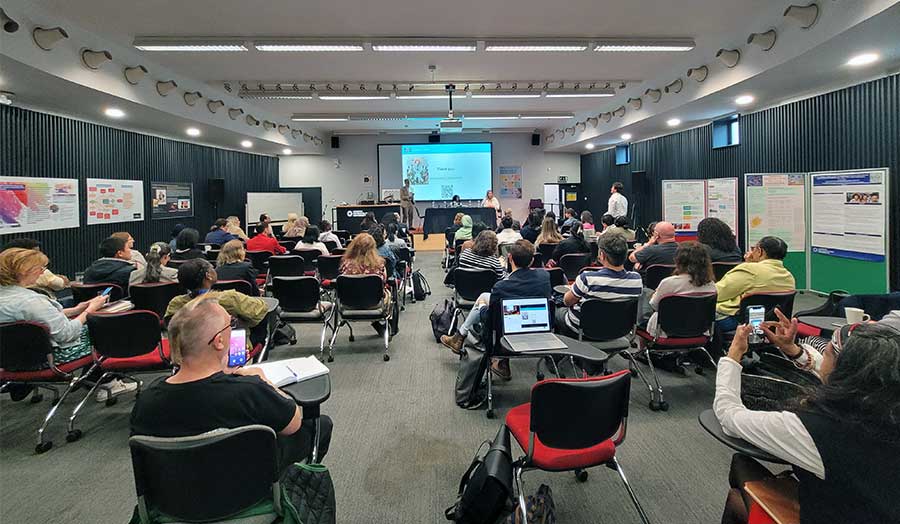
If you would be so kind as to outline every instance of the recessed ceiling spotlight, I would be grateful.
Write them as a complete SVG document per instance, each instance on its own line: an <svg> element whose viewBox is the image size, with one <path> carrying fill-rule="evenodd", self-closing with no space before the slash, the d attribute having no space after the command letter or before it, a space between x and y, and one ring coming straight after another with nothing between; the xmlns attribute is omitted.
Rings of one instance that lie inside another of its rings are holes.
<svg viewBox="0 0 900 524"><path fill-rule="evenodd" d="M847 61L846 65L856 67L867 65L871 64L879 60L880 56L876 53L864 53L853 57Z"/></svg>
<svg viewBox="0 0 900 524"><path fill-rule="evenodd" d="M680 125L681 124L681 120L677 118L671 118L666 122L669 127L675 127Z"/></svg>
<svg viewBox="0 0 900 524"><path fill-rule="evenodd" d="M594 147L595 147L593 143L588 143L585 145L585 149L590 150L594 149Z"/></svg>
<svg viewBox="0 0 900 524"><path fill-rule="evenodd" d="M625 141L627 141L631 139L632 137L633 136L629 133L624 133L621 135L621 139Z"/></svg>
<svg viewBox="0 0 900 524"><path fill-rule="evenodd" d="M240 145L245 148L252 148L254 143L249 140L244 140L242 141L241 141Z"/></svg>
<svg viewBox="0 0 900 524"><path fill-rule="evenodd" d="M289 148L284 148L282 151L283 154L286 155L290 155L292 154L292 150Z"/></svg>
<svg viewBox="0 0 900 524"><path fill-rule="evenodd" d="M114 118L121 118L125 116L125 112L120 109L112 107L105 109L104 114L109 117Z"/></svg>
<svg viewBox="0 0 900 524"><path fill-rule="evenodd" d="M738 105L742 105L740 106L748 105L754 102L754 97L750 95L743 95L738 97L733 101Z"/></svg>
<svg viewBox="0 0 900 524"><path fill-rule="evenodd" d="M186 134L193 137L200 136L201 132L198 128L191 127L186 129Z"/></svg>

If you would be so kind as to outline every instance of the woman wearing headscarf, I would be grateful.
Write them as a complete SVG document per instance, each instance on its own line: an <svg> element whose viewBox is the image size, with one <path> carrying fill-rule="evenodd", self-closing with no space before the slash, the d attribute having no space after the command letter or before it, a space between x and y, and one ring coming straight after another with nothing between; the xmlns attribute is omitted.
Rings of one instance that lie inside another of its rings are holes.
<svg viewBox="0 0 900 524"><path fill-rule="evenodd" d="M460 228L456 232L454 236L454 243L459 240L468 240L472 239L472 228L473 222L472 218L468 215L463 215L463 216L460 222Z"/></svg>

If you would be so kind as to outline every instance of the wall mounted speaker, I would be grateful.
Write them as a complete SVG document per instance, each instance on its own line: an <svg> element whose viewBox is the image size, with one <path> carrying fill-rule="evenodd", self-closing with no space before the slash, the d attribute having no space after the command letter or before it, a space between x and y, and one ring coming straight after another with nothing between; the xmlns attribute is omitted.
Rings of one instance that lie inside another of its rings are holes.
<svg viewBox="0 0 900 524"><path fill-rule="evenodd" d="M208 198L210 203L216 205L224 203L225 193L225 178L208 178Z"/></svg>
<svg viewBox="0 0 900 524"><path fill-rule="evenodd" d="M331 139L331 148L336 149L340 148L340 137L338 136L332 136Z"/></svg>
<svg viewBox="0 0 900 524"><path fill-rule="evenodd" d="M539 146L540 144L540 140L541 136L537 133L533 133L531 136L531 145L534 146Z"/></svg>

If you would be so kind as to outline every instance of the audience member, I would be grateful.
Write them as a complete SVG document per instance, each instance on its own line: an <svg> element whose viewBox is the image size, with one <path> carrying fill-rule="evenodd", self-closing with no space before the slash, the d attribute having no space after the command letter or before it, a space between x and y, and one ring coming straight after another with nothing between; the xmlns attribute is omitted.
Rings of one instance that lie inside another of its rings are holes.
<svg viewBox="0 0 900 524"><path fill-rule="evenodd" d="M717 322L717 329L724 332L733 331L744 319L737 318L741 296L751 292L776 291L795 291L795 278L784 266L783 261L787 253L787 244L781 239L774 236L767 236L760 239L744 257L745 262L738 265L723 276L716 284L718 296L717 311L720 318Z"/></svg>
<svg viewBox="0 0 900 524"><path fill-rule="evenodd" d="M615 217L609 214L604 214L601 218L602 229L602 233L605 234L610 228L614 226L615 221Z"/></svg>
<svg viewBox="0 0 900 524"><path fill-rule="evenodd" d="M315 249L319 251L321 255L328 255L329 251L325 244L319 240L320 236L318 227L309 225L304 228L304 234L300 241L296 245L295 250L304 249Z"/></svg>
<svg viewBox="0 0 900 524"><path fill-rule="evenodd" d="M577 220L575 217L575 213L574 209L570 208L566 208L564 211L564 219L560 227L565 228L571 227Z"/></svg>
<svg viewBox="0 0 900 524"><path fill-rule="evenodd" d="M539 209L534 209L529 214L527 219L520 232L522 238L534 244L536 242L541 230L541 225L543 218L543 210Z"/></svg>
<svg viewBox="0 0 900 524"><path fill-rule="evenodd" d="M178 235L182 232L181 231L187 227L183 224L176 224L173 228L172 232L170 233L170 237L169 246L173 251L177 248L176 244Z"/></svg>
<svg viewBox="0 0 900 524"><path fill-rule="evenodd" d="M377 221L374 212L370 212L372 211L366 213L360 224L360 231L368 231L373 225L377 224Z"/></svg>
<svg viewBox="0 0 900 524"><path fill-rule="evenodd" d="M608 208L606 214L609 214L616 218L627 215L628 204L628 200L622 193L624 187L621 182L618 181L613 183L610 189L610 193L611 195L608 201Z"/></svg>
<svg viewBox="0 0 900 524"><path fill-rule="evenodd" d="M119 285L126 294L132 272L137 269L136 264L133 260L128 243L120 237L111 236L102 241L99 248L101 257L95 261L84 271L84 283L88 284L99 283L110 283Z"/></svg>
<svg viewBox="0 0 900 524"><path fill-rule="evenodd" d="M595 229L595 226L593 216L591 212L586 210L581 213L580 218L582 225L582 230L591 229Z"/></svg>
<svg viewBox="0 0 900 524"><path fill-rule="evenodd" d="M226 218L218 218L214 223L205 237L205 243L221 246L231 240L239 238L226 230L228 225Z"/></svg>
<svg viewBox="0 0 900 524"><path fill-rule="evenodd" d="M397 222L386 225L386 234L387 236L385 240L386 244L396 251L399 249L408 247L406 241L398 236L400 227Z"/></svg>
<svg viewBox="0 0 900 524"><path fill-rule="evenodd" d="M37 280L35 284L31 287L50 295L52 298L56 298L56 293L70 287L70 280L64 275L57 275L46 267ZM9 249L18 248L42 251L42 246L40 242L35 239L25 237L9 240L3 247L2 252Z"/></svg>
<svg viewBox="0 0 900 524"><path fill-rule="evenodd" d="M258 223L263 223L267 225L267 226L270 225L272 220L270 216L266 213L263 213L259 215Z"/></svg>
<svg viewBox="0 0 900 524"><path fill-rule="evenodd" d="M799 522L877 523L900 522L900 500L896 495L896 487L900 481L900 424L897 405L897 393L900 389L900 334L888 327L871 324L839 328L824 353L796 343L797 320L789 320L777 310L778 322L765 322L761 328L769 341L800 368L812 370L824 383L790 403L785 411L758 411L745 408L741 398L741 362L748 349L749 325L739 325L727 356L719 360L713 409L726 435L740 438L794 466L794 472L799 481ZM775 479L767 468L749 456L737 454L733 457L729 479L731 486L722 519L723 524L748 523L749 512L743 486L747 481Z"/></svg>
<svg viewBox="0 0 900 524"><path fill-rule="evenodd" d="M563 239L554 250L551 256L552 265L558 265L561 257L568 254L583 253L590 253L591 249L587 242L584 240L580 222L576 220L571 225L569 232L569 237Z"/></svg>
<svg viewBox="0 0 900 524"><path fill-rule="evenodd" d="M709 249L712 262L742 262L742 256L737 244L735 236L730 227L723 221L717 218L709 217L700 221L698 225L698 241Z"/></svg>
<svg viewBox="0 0 900 524"><path fill-rule="evenodd" d="M497 278L502 278L504 274L504 269L499 260L497 251L498 245L496 232L486 229L479 233L475 240L471 249L467 249L462 252L459 257L458 268L471 269L484 269L492 271L496 274Z"/></svg>
<svg viewBox="0 0 900 524"><path fill-rule="evenodd" d="M256 424L265 425L278 433L279 471L310 456L316 428L312 420L304 421L302 411L293 398L273 385L260 369L227 368L232 327L229 311L210 295L190 301L172 318L168 330L174 358L179 366L175 375L161 377L148 387L138 399L131 413L131 434L161 437L181 437L195 435L221 428L234 428ZM332 420L324 415L319 417L320 437L318 443L318 457L323 458L328 450L332 428Z"/></svg>
<svg viewBox="0 0 900 524"><path fill-rule="evenodd" d="M453 222L449 227L445 229L445 238L448 244L452 246L453 245L456 233L462 226L462 219L465 215L462 213L456 213Z"/></svg>
<svg viewBox="0 0 900 524"><path fill-rule="evenodd" d="M616 218L613 226L612 227L613 231L620 234L624 236L627 242L634 242L636 239L636 235L635 231L629 228L629 222L627 218L623 216Z"/></svg>
<svg viewBox="0 0 900 524"><path fill-rule="evenodd" d="M571 288L563 297L566 308L556 308L556 326L561 333L576 337L580 324L580 313L581 303L585 300L593 298L610 301L636 299L640 297L643 287L641 276L637 272L624 270L624 265L628 249L624 238L618 235L603 235L598 238L598 260L603 269L585 271L579 274Z"/></svg>
<svg viewBox="0 0 900 524"><path fill-rule="evenodd" d="M562 235L559 232L554 218L550 216L545 216L543 220L542 220L540 232L536 239L535 245L538 246L542 244L559 244L563 239Z"/></svg>
<svg viewBox="0 0 900 524"><path fill-rule="evenodd" d="M384 226L380 224L376 224L367 231L372 237L375 243L378 255L384 260L386 273L390 278L398 278L396 271L397 257L393 250L385 241L385 233Z"/></svg>
<svg viewBox="0 0 900 524"><path fill-rule="evenodd" d="M647 330L651 335L665 337L666 333L657 327L657 313L660 300L665 296L701 293L715 293L716 289L709 255L704 245L691 241L679 243L675 255L675 269L673 275L662 280L649 300L649 307L652 313L647 324Z"/></svg>
<svg viewBox="0 0 900 524"><path fill-rule="evenodd" d="M673 265L677 244L675 240L675 230L672 224L664 221L656 222L653 234L647 243L635 248L628 259L635 263L635 269L645 268L652 265Z"/></svg>
<svg viewBox="0 0 900 524"><path fill-rule="evenodd" d="M142 266L131 272L129 285L145 283L160 283L177 282L177 270L166 266L171 258L171 249L167 243L163 242L157 242L152 245L146 257L146 265Z"/></svg>
<svg viewBox="0 0 900 524"><path fill-rule="evenodd" d="M481 232L490 229L484 222L479 221L479 222L474 223L471 229L472 234L472 238L462 243L460 247L460 252L467 250L472 249L476 239Z"/></svg>
<svg viewBox="0 0 900 524"><path fill-rule="evenodd" d="M120 238L126 242L131 255L131 259L135 264L138 269L146 264L146 261L142 253L134 247L135 242L133 237L127 232L116 232L111 235L111 237Z"/></svg>
<svg viewBox="0 0 900 524"><path fill-rule="evenodd" d="M176 247L171 256L171 259L176 261L187 260L198 258L204 258L205 254L203 250L196 247L199 242L199 233L196 229L190 228L184 228L178 235L176 239Z"/></svg>
<svg viewBox="0 0 900 524"><path fill-rule="evenodd" d="M277 239L272 236L270 226L264 222L260 222L255 227L255 236L246 242L246 249L249 251L266 251L276 255L280 255L286 253L286 249L280 245Z"/></svg>
<svg viewBox="0 0 900 524"><path fill-rule="evenodd" d="M241 227L241 223L239 217L233 215L226 217L227 225L225 230L241 240L245 241L249 238Z"/></svg>
<svg viewBox="0 0 900 524"><path fill-rule="evenodd" d="M321 232L319 236L319 241L324 243L329 241L334 242L337 248L342 248L342 243L340 239L332 230L332 224L327 220L322 220L320 223L319 228Z"/></svg>
<svg viewBox="0 0 900 524"><path fill-rule="evenodd" d="M386 284L388 276L386 261L379 253L376 246L376 241L370 233L362 232L353 239L348 246L346 253L342 256L340 268L342 274L351 275L378 275ZM391 298L390 291L385 287L383 302L383 308L391 308ZM385 326L383 322L377 321L371 324L379 335L383 337Z"/></svg>
<svg viewBox="0 0 900 524"><path fill-rule="evenodd" d="M217 279L225 281L236 280L244 281L249 283L253 291L252 296L259 296L259 288L256 280L259 272L250 261L246 260L246 253L243 243L239 240L231 240L222 246L216 261L216 267Z"/></svg>
<svg viewBox="0 0 900 524"><path fill-rule="evenodd" d="M454 244L460 240L471 240L473 237L472 231L473 223L471 216L463 214L460 220L459 226L455 231L453 239Z"/></svg>
<svg viewBox="0 0 900 524"><path fill-rule="evenodd" d="M521 223L513 218L513 212L511 208L507 208L504 212L502 216L498 219L498 223L496 231L499 234L504 228L502 224L503 218L509 217L511 221L510 229L519 232L521 229Z"/></svg>
<svg viewBox="0 0 900 524"><path fill-rule="evenodd" d="M289 213L287 222L282 229L283 233L282 238L299 238L304 236L306 232L306 229L309 225L309 221L307 217L303 216L299 217L296 213Z"/></svg>
<svg viewBox="0 0 900 524"><path fill-rule="evenodd" d="M510 215L506 215L501 220L501 231L497 235L498 244L510 244L522 239L521 234L513 228L513 220Z"/></svg>

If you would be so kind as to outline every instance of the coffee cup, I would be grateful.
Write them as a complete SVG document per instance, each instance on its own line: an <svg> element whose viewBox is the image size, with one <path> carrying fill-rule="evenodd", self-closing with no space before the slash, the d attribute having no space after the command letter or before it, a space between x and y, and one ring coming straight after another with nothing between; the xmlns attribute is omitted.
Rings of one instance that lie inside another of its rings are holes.
<svg viewBox="0 0 900 524"><path fill-rule="evenodd" d="M846 321L850 324L865 322L869 321L871 317L867 314L865 314L864 310L859 308L847 307L845 309L845 313Z"/></svg>

